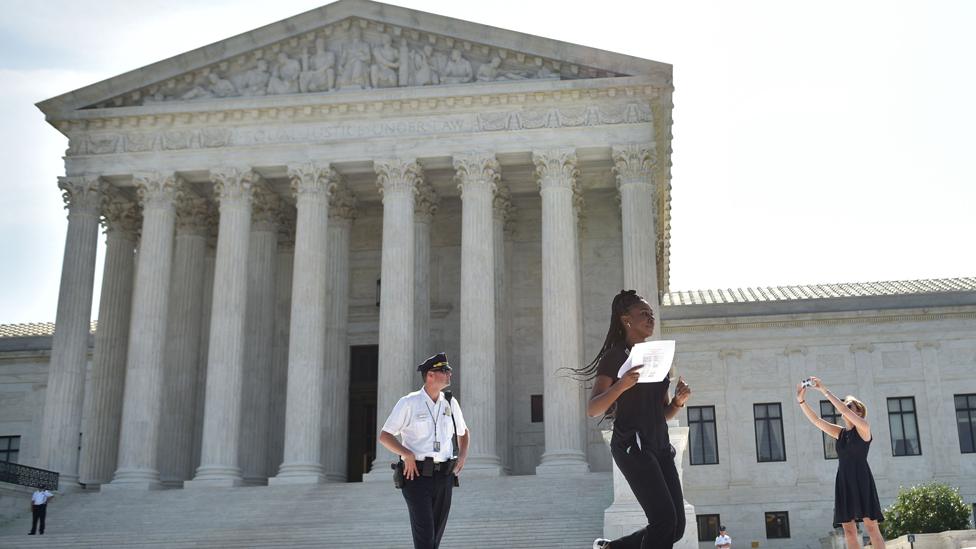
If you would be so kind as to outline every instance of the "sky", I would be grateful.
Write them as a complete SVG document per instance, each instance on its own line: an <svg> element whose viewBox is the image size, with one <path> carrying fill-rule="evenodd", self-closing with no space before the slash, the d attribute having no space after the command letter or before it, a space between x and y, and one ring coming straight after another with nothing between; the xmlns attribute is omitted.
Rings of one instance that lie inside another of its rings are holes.
<svg viewBox="0 0 976 549"><path fill-rule="evenodd" d="M671 290L976 276L976 253L971 252L976 231L976 168L973 131L976 126L975 3L967 0L794 2L749 0L638 0L573 3L557 0L473 2L469 0L395 0L391 4L673 64L675 85L672 172ZM54 321L67 222L57 185L67 140L46 123L34 103L320 6L321 0L86 0L0 0L0 164L6 171L0 182L0 324ZM104 244L100 244L91 318L96 318Z"/></svg>

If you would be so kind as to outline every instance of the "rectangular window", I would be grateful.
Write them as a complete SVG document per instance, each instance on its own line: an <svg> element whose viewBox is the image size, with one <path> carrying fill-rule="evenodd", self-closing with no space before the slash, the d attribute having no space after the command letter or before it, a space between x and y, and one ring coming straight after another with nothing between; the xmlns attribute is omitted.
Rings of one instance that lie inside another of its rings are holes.
<svg viewBox="0 0 976 549"><path fill-rule="evenodd" d="M719 536L720 515L716 514L706 514L702 515L696 515L696 517L698 528L698 541L703 542L713 542Z"/></svg>
<svg viewBox="0 0 976 549"><path fill-rule="evenodd" d="M820 417L827 422L838 425L841 425L841 415L833 405L827 400L820 400ZM822 432L824 452L825 459L837 459L836 446L836 439Z"/></svg>
<svg viewBox="0 0 976 549"><path fill-rule="evenodd" d="M18 463L20 436L0 436L0 461L5 461L13 463Z"/></svg>
<svg viewBox="0 0 976 549"><path fill-rule="evenodd" d="M690 453L690 465L715 464L719 463L716 433L715 406L698 406L696 407L688 407L688 417Z"/></svg>
<svg viewBox="0 0 976 549"><path fill-rule="evenodd" d="M896 397L887 399L887 403L893 456L906 456L921 455L921 451L914 397Z"/></svg>
<svg viewBox="0 0 976 549"><path fill-rule="evenodd" d="M958 433L960 444L960 451L963 453L976 453L976 394L965 394L961 395L954 395Z"/></svg>
<svg viewBox="0 0 976 549"><path fill-rule="evenodd" d="M786 461L781 407L781 403L754 404L754 415L757 455L758 462L769 462Z"/></svg>
<svg viewBox="0 0 976 549"><path fill-rule="evenodd" d="M788 512L784 511L778 512L769 512L765 513L766 535L767 539L781 539L790 538L790 532Z"/></svg>
<svg viewBox="0 0 976 549"><path fill-rule="evenodd" d="M543 412L543 395L530 395L531 417L531 423L540 423L544 421Z"/></svg>

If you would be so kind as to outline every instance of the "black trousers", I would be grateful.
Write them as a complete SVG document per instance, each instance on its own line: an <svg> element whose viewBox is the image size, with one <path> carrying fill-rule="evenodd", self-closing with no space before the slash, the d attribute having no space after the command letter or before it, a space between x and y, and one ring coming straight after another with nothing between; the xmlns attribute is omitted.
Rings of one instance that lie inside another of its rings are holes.
<svg viewBox="0 0 976 549"><path fill-rule="evenodd" d="M637 446L635 440L619 441L615 438L611 445L611 454L645 513L648 521L647 526L627 536L611 541L611 549L670 549L684 536L685 522L683 496L678 474L673 458L673 447L655 451L646 447L642 450Z"/></svg>
<svg viewBox="0 0 976 549"><path fill-rule="evenodd" d="M38 529L38 523L40 524L39 533L43 535L45 530L46 508L46 503L41 505L32 505L32 523L31 534L37 533Z"/></svg>
<svg viewBox="0 0 976 549"><path fill-rule="evenodd" d="M417 476L412 480L406 480L402 492L407 504L411 525L412 535L415 549L437 549L445 529L451 505L453 482L453 474L439 469L430 477Z"/></svg>

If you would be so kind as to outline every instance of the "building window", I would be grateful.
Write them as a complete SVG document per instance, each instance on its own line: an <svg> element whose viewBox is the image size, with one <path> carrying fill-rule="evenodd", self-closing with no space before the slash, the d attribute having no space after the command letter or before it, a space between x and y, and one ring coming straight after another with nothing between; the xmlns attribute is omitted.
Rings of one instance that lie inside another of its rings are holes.
<svg viewBox="0 0 976 549"><path fill-rule="evenodd" d="M716 514L705 514L703 515L696 515L696 517L698 528L698 541L712 542L719 536L720 515Z"/></svg>
<svg viewBox="0 0 976 549"><path fill-rule="evenodd" d="M716 433L715 406L699 406L697 407L689 407L687 412L690 437L690 465L715 464L719 463ZM714 515L701 515L705 517Z"/></svg>
<svg viewBox="0 0 976 549"><path fill-rule="evenodd" d="M767 539L781 539L790 538L789 517L787 511L780 511L778 512L769 512L765 513L766 534Z"/></svg>
<svg viewBox="0 0 976 549"><path fill-rule="evenodd" d="M543 395L530 395L531 417L531 423L540 423L544 421L543 410Z"/></svg>
<svg viewBox="0 0 976 549"><path fill-rule="evenodd" d="M893 456L904 456L921 455L918 427L915 409L915 402L914 397L894 397L887 400L892 449Z"/></svg>
<svg viewBox="0 0 976 549"><path fill-rule="evenodd" d="M13 463L18 463L20 436L0 436L0 461L5 461Z"/></svg>
<svg viewBox="0 0 976 549"><path fill-rule="evenodd" d="M954 395L957 423L960 445L960 449L962 453L976 453L976 394L965 394L961 395Z"/></svg>
<svg viewBox="0 0 976 549"><path fill-rule="evenodd" d="M820 415L823 420L833 424L840 425L841 415L833 405L827 400L820 400ZM836 446L836 439L822 432L824 452L825 459L837 459Z"/></svg>
<svg viewBox="0 0 976 549"><path fill-rule="evenodd" d="M781 407L781 403L766 403L762 404L754 404L754 419L758 462L767 462L786 461Z"/></svg>

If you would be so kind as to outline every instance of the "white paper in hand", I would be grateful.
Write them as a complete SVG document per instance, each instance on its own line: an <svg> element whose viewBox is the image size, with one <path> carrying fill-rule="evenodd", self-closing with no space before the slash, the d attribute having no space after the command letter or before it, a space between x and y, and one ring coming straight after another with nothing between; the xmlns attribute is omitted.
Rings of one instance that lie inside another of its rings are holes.
<svg viewBox="0 0 976 549"><path fill-rule="evenodd" d="M621 378L632 368L642 366L638 383L659 382L663 380L670 370L673 362L675 350L675 340L655 340L636 344L631 350L630 354L618 372L617 377Z"/></svg>

